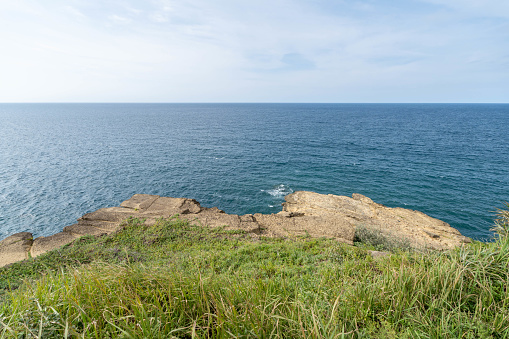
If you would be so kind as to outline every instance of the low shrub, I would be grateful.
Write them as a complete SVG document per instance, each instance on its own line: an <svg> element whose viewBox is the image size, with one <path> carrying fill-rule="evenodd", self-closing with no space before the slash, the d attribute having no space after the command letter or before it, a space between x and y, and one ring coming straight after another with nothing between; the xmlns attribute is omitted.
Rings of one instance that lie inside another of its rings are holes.
<svg viewBox="0 0 509 339"><path fill-rule="evenodd" d="M377 227L364 225L357 225L355 231L354 241L359 243L364 244L371 246L376 250L381 251L388 251L392 252L399 251L408 251L412 249L411 241L408 238L395 235L388 232L384 231Z"/></svg>

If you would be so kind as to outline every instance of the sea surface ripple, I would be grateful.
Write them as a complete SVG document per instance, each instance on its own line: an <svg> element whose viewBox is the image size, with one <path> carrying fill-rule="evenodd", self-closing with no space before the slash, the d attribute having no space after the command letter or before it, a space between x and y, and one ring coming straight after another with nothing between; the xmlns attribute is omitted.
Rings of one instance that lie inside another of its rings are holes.
<svg viewBox="0 0 509 339"><path fill-rule="evenodd" d="M509 143L506 136L509 123L509 105L505 104L0 104L0 239L19 231L30 231L36 236L45 236L58 232L84 214L102 207L115 206L135 193L194 198L207 207L217 206L229 213L277 213L285 195L299 189L340 195L363 194L382 204L419 210L449 223L466 235L478 239L489 239L494 211L509 200Z"/></svg>

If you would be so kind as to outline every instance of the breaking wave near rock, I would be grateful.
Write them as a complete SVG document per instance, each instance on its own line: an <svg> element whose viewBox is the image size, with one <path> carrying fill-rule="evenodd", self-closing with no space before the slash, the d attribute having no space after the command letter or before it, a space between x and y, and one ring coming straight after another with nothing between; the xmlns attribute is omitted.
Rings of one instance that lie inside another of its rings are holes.
<svg viewBox="0 0 509 339"><path fill-rule="evenodd" d="M280 185L276 185L271 189L265 190L261 190L261 191L266 193L275 198L282 198L287 195L294 192L294 190L287 185L283 184L278 184Z"/></svg>

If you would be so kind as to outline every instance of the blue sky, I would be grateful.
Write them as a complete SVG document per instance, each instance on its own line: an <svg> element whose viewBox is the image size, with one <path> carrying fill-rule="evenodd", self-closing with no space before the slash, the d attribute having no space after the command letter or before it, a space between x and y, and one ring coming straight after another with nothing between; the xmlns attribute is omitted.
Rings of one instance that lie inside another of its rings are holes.
<svg viewBox="0 0 509 339"><path fill-rule="evenodd" d="M509 0L375 0L357 1L295 0L289 1L179 0L120 1L106 0L18 0L0 2L0 102L509 102Z"/></svg>

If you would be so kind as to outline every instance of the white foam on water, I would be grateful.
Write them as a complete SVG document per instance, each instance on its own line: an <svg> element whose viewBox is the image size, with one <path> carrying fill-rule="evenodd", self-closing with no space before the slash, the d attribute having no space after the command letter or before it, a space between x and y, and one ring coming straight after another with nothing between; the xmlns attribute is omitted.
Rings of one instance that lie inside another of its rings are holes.
<svg viewBox="0 0 509 339"><path fill-rule="evenodd" d="M289 194L295 192L287 185L283 184L279 184L268 190L260 190L263 192L267 193L273 197L277 198L281 198Z"/></svg>

